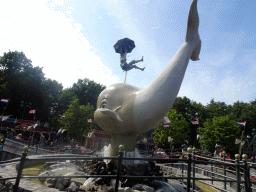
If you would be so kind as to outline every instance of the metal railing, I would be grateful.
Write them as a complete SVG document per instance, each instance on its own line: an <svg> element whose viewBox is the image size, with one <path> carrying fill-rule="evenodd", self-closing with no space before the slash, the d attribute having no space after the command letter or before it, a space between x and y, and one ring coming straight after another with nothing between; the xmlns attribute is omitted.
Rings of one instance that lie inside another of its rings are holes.
<svg viewBox="0 0 256 192"><path fill-rule="evenodd" d="M20 179L27 178L27 179L32 178L93 178L97 177L106 178L112 178L116 180L115 189L116 192L118 191L119 181L123 178L129 179L130 178L135 178L146 179L144 178L153 179L171 179L186 180L187 186L186 191L188 192L195 189L195 180L202 181L212 181L224 182L224 189L218 189L222 191L226 191L226 183L236 183L236 191L240 192L243 186L246 192L252 192L252 183L256 183L250 180L250 169L252 166L247 164L247 159L246 155L243 155L243 161L239 161L239 156L236 156L235 163L228 162L224 161L211 161L195 160L195 155L192 156L192 150L190 147L188 150L187 159L182 159L174 158L170 159L148 158L129 158L123 156L123 146L119 146L119 155L114 157L83 157L79 156L73 157L55 157L31 158L27 158L28 151L28 147L24 147L21 158L19 159L5 161L1 161L0 164L20 161L18 168L16 177L12 177L0 178L2 180L16 179L16 181L13 190L14 192L18 191ZM22 176L22 172L24 165L26 161L45 161L68 160L101 160L106 159L113 160L117 161L117 171L116 175L94 175L72 176ZM156 161L163 160L167 160L171 163L174 161L181 161L183 167L181 176L129 176L121 175L121 167L122 161L126 160ZM211 177L207 178L203 177L195 177L196 169L203 169L195 165L198 164L211 164L211 170L206 170L211 173ZM234 178L229 177L226 175L227 169L225 169L230 166L235 167L236 171L236 177ZM223 175L213 171L213 166L219 166L217 165L223 166ZM186 167L186 176L183 172L185 165ZM225 179L221 178L215 177L219 175ZM242 170L243 174L240 174Z"/></svg>

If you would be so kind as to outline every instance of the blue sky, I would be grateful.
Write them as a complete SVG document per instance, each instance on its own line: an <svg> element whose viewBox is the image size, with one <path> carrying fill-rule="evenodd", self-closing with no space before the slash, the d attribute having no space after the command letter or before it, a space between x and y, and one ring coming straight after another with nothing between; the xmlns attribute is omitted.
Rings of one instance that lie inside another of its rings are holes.
<svg viewBox="0 0 256 192"><path fill-rule="evenodd" d="M136 0L116 1L112 0L82 1L42 0L32 1L9 1L0 1L0 55L9 50L14 51L23 51L32 61L34 66L42 67L46 77L56 80L66 88L71 86L80 78L88 78L104 85L108 85L124 81L124 73L120 67L120 55L115 52L113 46L118 40L127 37L135 41L136 47L128 56L127 60L137 60L144 56L144 62L138 63L140 67L146 66L145 71L135 70L129 71L127 77L127 83L142 88L148 85L165 67L179 48L184 42L189 8L192 0ZM186 96L192 100L206 105L212 99L230 104L239 101L247 102L255 100L256 86L256 67L255 62L256 58L256 0L205 1L198 0L198 8L200 20L199 32L202 42L200 61L195 62L190 61L178 96Z"/></svg>

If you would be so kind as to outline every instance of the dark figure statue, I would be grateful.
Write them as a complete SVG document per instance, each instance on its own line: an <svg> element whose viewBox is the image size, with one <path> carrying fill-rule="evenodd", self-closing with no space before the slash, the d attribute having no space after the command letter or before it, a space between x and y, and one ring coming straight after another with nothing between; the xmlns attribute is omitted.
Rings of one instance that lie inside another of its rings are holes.
<svg viewBox="0 0 256 192"><path fill-rule="evenodd" d="M143 55L141 59L142 60L133 60L129 63L126 62L126 57L127 53L122 53L120 57L120 63L121 61L120 65L121 67L124 71L128 71L134 68L137 69L141 69L139 70L144 71L145 67L143 68L138 67L134 64L136 63L144 61L143 60Z"/></svg>

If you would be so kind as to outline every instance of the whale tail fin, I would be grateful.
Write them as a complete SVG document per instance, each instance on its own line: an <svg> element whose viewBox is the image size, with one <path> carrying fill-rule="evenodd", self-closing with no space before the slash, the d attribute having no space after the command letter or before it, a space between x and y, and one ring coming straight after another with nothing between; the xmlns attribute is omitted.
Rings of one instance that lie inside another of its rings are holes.
<svg viewBox="0 0 256 192"><path fill-rule="evenodd" d="M189 11L187 27L186 42L194 41L198 42L197 43L190 58L191 58L191 60L195 61L199 60L199 56L201 47L201 42L200 37L198 32L199 22L199 18L197 8L197 0L193 0Z"/></svg>

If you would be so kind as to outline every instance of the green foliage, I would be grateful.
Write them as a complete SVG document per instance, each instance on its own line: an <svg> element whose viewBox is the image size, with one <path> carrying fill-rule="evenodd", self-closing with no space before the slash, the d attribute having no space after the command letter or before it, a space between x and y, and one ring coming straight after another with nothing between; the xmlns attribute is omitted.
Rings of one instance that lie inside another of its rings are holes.
<svg viewBox="0 0 256 192"><path fill-rule="evenodd" d="M56 116L52 118L50 123L51 125L51 129L57 131L62 127L63 123L62 119L60 119L60 118Z"/></svg>
<svg viewBox="0 0 256 192"><path fill-rule="evenodd" d="M189 135L188 142L192 145L200 147L199 146L198 142L196 139L197 133L196 128L199 126L191 124L193 123L191 122L199 119L199 123L203 122L206 118L206 107L201 104L191 100L189 98L185 97L177 97L173 106L173 108L177 110L177 113L182 114L182 115L186 120L189 124L189 130L188 128Z"/></svg>
<svg viewBox="0 0 256 192"><path fill-rule="evenodd" d="M4 139L5 138L3 134L0 134L0 140Z"/></svg>
<svg viewBox="0 0 256 192"><path fill-rule="evenodd" d="M246 121L246 127L244 135L251 135L252 129L255 128L256 128L256 118L255 120L256 114L256 107L253 101L249 103L246 103L238 101L234 103L231 108L231 115L230 115L233 120L240 121Z"/></svg>
<svg viewBox="0 0 256 192"><path fill-rule="evenodd" d="M90 129L92 128L90 123L87 122L87 119L92 119L94 111L93 106L88 103L85 107L85 105L79 105L79 99L74 99L70 104L68 110L64 113L65 117L66 118L62 119L64 125L64 129L66 129L68 133L74 137L79 138L83 137L82 136L82 135L87 134Z"/></svg>
<svg viewBox="0 0 256 192"><path fill-rule="evenodd" d="M170 119L171 123L170 122L169 128L164 128L163 124L159 124L155 130L153 134L154 136L154 142L159 145L160 145L164 148L168 148L170 147L170 143L168 141L168 136L170 136L173 138L173 142L172 143L177 146L183 145L185 140L189 140L189 135L190 131L189 128L189 124L182 115L177 113L175 109L171 109L167 114L166 116Z"/></svg>
<svg viewBox="0 0 256 192"><path fill-rule="evenodd" d="M202 120L206 119L206 110L205 106L204 106L200 103L195 102L184 96L185 97L177 97L173 106L173 108L177 110L178 113L182 114L184 118L185 118L187 122L191 122L197 119L201 119Z"/></svg>
<svg viewBox="0 0 256 192"><path fill-rule="evenodd" d="M237 125L237 122L231 119L229 115L225 115L227 116L215 117L211 119L207 119L204 123L204 127L201 128L201 132L203 137L202 141L203 145L203 148L208 150L212 152L214 152L216 143L222 145L220 146L226 147L226 152L228 152L234 154L234 153L238 153L238 145L235 145L235 139L241 136L241 129L239 125Z"/></svg>
<svg viewBox="0 0 256 192"><path fill-rule="evenodd" d="M73 92L77 97L78 98L81 105L85 105L88 103L89 103L94 106L94 109L96 109L97 100L99 95L105 88L105 86L103 86L92 81L86 78L84 79L78 79L78 82L73 84L73 86L71 89Z"/></svg>
<svg viewBox="0 0 256 192"><path fill-rule="evenodd" d="M11 99L5 112L5 116L9 114L18 119L24 118L22 119L33 120L34 116L27 113L32 109L36 109L35 120L46 121L50 122L52 127L55 129L60 129L59 116L62 114L68 109L68 106L74 98L78 98L81 105L87 105L89 102L95 109L98 96L105 87L90 80L85 78L84 80L79 79L78 82L73 84L73 87L63 90L63 86L55 80L45 78L41 67L33 67L31 59L30 61L23 52L14 51L16 52L8 51L10 52L4 53L0 60L0 93L2 98ZM1 103L0 106L0 110L3 111L5 105ZM24 104L20 104L22 100Z"/></svg>
<svg viewBox="0 0 256 192"><path fill-rule="evenodd" d="M230 115L231 110L231 106L226 104L223 102L215 102L213 98L208 105L206 107L207 114L207 118L219 117L221 116Z"/></svg>
<svg viewBox="0 0 256 192"><path fill-rule="evenodd" d="M25 104L32 103L32 108L37 110L37 117L46 120L47 118L47 107L48 95L44 93L44 88L43 83L44 79L44 75L41 67L32 67L32 61L26 57L23 52L13 52L9 51L3 55L0 59L1 81L1 95L11 100L6 111L6 114L10 114L16 117L21 118L23 109L20 105L21 100L25 102ZM29 116L28 111L25 111L25 119L31 119L34 117L30 115Z"/></svg>
<svg viewBox="0 0 256 192"><path fill-rule="evenodd" d="M164 128L163 124L160 123L155 129L155 131L153 133L154 143L159 146L160 146L165 149L170 147L170 144L168 142L169 131L165 128Z"/></svg>

